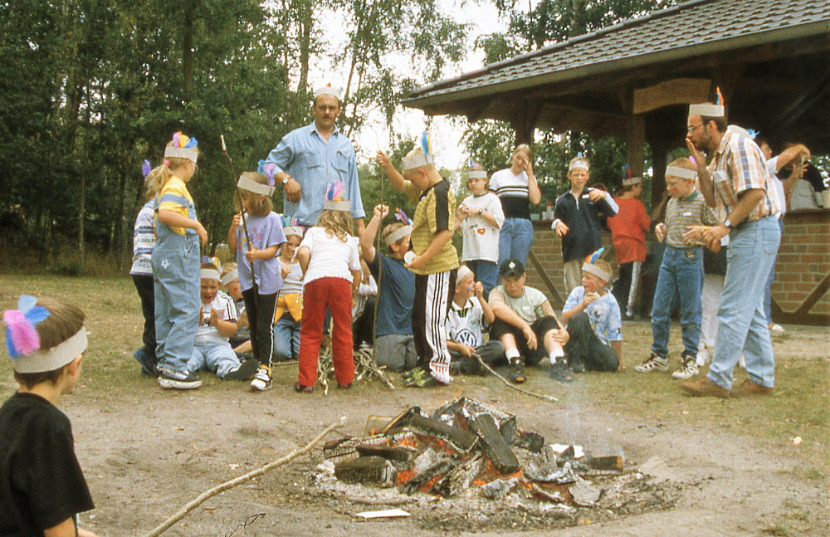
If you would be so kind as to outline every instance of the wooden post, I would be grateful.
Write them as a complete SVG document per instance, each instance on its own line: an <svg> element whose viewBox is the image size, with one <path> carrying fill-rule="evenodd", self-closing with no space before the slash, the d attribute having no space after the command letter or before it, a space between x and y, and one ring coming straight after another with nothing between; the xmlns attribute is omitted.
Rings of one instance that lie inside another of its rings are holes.
<svg viewBox="0 0 830 537"><path fill-rule="evenodd" d="M626 134L626 159L631 169L632 176L641 176L643 172L644 162L645 126L644 116L640 115L632 115L628 121L628 126Z"/></svg>
<svg viewBox="0 0 830 537"><path fill-rule="evenodd" d="M509 122L515 131L515 145L526 143L533 146L533 135L535 130L537 117L541 107L541 103L524 101L520 103L522 105L516 109Z"/></svg>

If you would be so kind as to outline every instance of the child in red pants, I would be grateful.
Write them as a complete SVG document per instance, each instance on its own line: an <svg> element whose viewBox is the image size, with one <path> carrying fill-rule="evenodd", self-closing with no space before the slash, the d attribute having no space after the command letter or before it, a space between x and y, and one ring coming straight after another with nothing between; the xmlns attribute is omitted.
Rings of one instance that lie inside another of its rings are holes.
<svg viewBox="0 0 830 537"><path fill-rule="evenodd" d="M298 381L294 389L299 392L311 392L316 381L319 350L322 338L326 307L330 311L333 323L332 336L333 363L338 386L342 388L350 388L354 377L354 364L352 350L352 297L359 286L360 261L356 239L351 234L352 223L350 201L340 200L338 193L343 191L342 183L337 182L327 190L323 209L315 226L308 229L296 255L304 274L303 311L300 333L299 366Z"/></svg>

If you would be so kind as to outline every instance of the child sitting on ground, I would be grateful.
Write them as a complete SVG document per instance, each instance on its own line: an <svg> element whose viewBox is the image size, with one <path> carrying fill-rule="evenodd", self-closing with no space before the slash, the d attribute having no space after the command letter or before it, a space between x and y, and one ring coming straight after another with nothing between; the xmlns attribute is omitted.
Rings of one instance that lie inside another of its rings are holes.
<svg viewBox="0 0 830 537"><path fill-rule="evenodd" d="M487 172L478 165L474 165L468 172L467 186L472 195L465 198L456 211L456 220L455 229L461 231L463 242L461 262L466 264L473 272L475 280L480 281L484 287L484 297L486 301L490 292L498 283L499 236L501 227L505 219L501 202L496 194L487 189Z"/></svg>
<svg viewBox="0 0 830 537"><path fill-rule="evenodd" d="M6 343L19 390L0 407L0 535L34 536L38 535L95 537L94 533L77 527L77 514L94 508L83 473L76 458L70 420L56 405L62 395L69 393L78 382L87 341L83 313L80 309L47 299L21 295L17 310L6 310L3 316L7 336Z"/></svg>
<svg viewBox="0 0 830 537"><path fill-rule="evenodd" d="M570 338L564 349L568 359L568 364L574 372L593 371L615 371L620 368L622 361L622 339L620 309L615 297L604 288L613 275L610 264L600 258L593 261L586 261L582 267L582 286L576 287L570 294L563 308L563 321L566 325Z"/></svg>
<svg viewBox="0 0 830 537"><path fill-rule="evenodd" d="M504 346L499 340L484 341L483 334L493 324L495 317L492 310L484 297L484 286L482 282L476 282L472 271L465 265L461 265L457 271L455 293L447 319L448 347L452 358L451 372L471 375L482 373L483 369L474 354L480 356L483 362L489 365L499 362L504 356Z"/></svg>
<svg viewBox="0 0 830 537"><path fill-rule="evenodd" d="M259 367L259 362L252 358L241 364L227 339L237 331L237 317L235 305L230 297L219 290L220 278L220 271L214 263L202 262L200 273L201 281L200 290L201 304L199 325L192 355L188 363L188 370L194 372L204 369L213 372L219 377L225 380L250 380Z"/></svg>
<svg viewBox="0 0 830 537"><path fill-rule="evenodd" d="M568 342L568 332L560 327L551 304L541 291L525 285L526 277L524 266L516 259L508 259L501 266L499 272L502 284L491 292L489 303L496 318L491 331L491 338L502 342L505 349L505 354L511 368L510 379L515 383L522 383L526 381L525 364L535 365L548 355L551 365L551 376L560 381L572 381L573 377L564 357L563 345Z"/></svg>
<svg viewBox="0 0 830 537"><path fill-rule="evenodd" d="M300 332L299 371L295 391L307 393L311 392L317 379L317 368L326 308L331 312L332 325L332 359L339 388L350 388L354 378L354 363L352 349L351 305L360 281L360 262L356 240L352 235L351 202L339 198L344 189L344 184L338 181L328 187L323 209L315 226L307 231L296 255L304 274L303 314Z"/></svg>
<svg viewBox="0 0 830 537"><path fill-rule="evenodd" d="M655 290L652 311L652 324L653 341L650 356L634 368L637 372L646 373L657 370L664 372L668 370L668 346L672 313L679 299L681 321L681 331L684 348L681 354L681 365L671 376L683 380L699 374L696 361L700 337L702 312L703 250L701 243L684 237L691 226L718 224L715 214L707 205L701 193L695 189L696 167L688 158L680 158L672 162L666 169L666 189L671 199L667 203L665 222L657 225L655 231L659 242L665 239L666 244Z"/></svg>
<svg viewBox="0 0 830 537"><path fill-rule="evenodd" d="M412 331L412 307L415 297L415 274L405 267L404 254L409 251L411 227L405 219L384 226L380 239L387 248L387 253L378 253L373 244L381 222L389 214L389 206L377 205L374 209L373 216L360 239L361 252L372 274L379 282L377 321L375 329L374 352L375 360L378 366L385 366L389 371L400 372L412 370L417 365L418 357L415 347Z"/></svg>
<svg viewBox="0 0 830 537"><path fill-rule="evenodd" d="M297 359L299 352L301 319L302 321L303 295L302 270L295 254L303 238L303 228L292 221L285 222L286 217L283 217L286 242L282 245L278 258L282 268L283 286L280 290L277 300L273 332L274 346L274 360L279 362Z"/></svg>
<svg viewBox="0 0 830 537"><path fill-rule="evenodd" d="M237 318L237 332L229 338L229 342L238 355L247 354L251 353L252 349L250 342L250 335L244 301L241 291L241 286L239 281L237 265L234 261L222 264L222 275L221 277L222 289L233 301L236 308Z"/></svg>

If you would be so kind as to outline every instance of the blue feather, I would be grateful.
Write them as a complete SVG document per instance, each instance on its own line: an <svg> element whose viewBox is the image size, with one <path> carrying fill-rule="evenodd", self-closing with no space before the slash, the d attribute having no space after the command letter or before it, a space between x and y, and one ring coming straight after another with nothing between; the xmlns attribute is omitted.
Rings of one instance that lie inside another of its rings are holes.
<svg viewBox="0 0 830 537"><path fill-rule="evenodd" d="M605 249L606 248L602 247L596 251L591 257L590 262L592 264L594 264L604 251Z"/></svg>

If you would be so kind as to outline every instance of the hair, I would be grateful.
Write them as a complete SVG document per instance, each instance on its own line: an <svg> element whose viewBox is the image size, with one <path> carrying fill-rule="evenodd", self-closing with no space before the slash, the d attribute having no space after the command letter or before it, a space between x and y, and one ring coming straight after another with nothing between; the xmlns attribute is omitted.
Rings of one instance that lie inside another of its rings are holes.
<svg viewBox="0 0 830 537"><path fill-rule="evenodd" d="M324 209L319 216L315 227L320 227L326 230L328 236L335 236L343 242L347 242L352 233L352 221L351 214L346 211L337 211L329 209Z"/></svg>
<svg viewBox="0 0 830 537"><path fill-rule="evenodd" d="M516 146L511 154L511 160L516 155L520 153L524 154L528 159L532 159L532 152L530 147L527 143L523 143Z"/></svg>
<svg viewBox="0 0 830 537"><path fill-rule="evenodd" d="M608 262L603 259L597 259L593 264L597 267L605 271L613 277L614 272L611 266ZM608 283L610 282L605 282Z"/></svg>
<svg viewBox="0 0 830 537"><path fill-rule="evenodd" d="M200 269L210 269L214 270L219 271L219 269L214 263L210 262L201 262L200 267Z"/></svg>
<svg viewBox="0 0 830 537"><path fill-rule="evenodd" d="M238 266L235 262L229 262L223 264L221 275L223 276L233 271L233 270L237 270Z"/></svg>
<svg viewBox="0 0 830 537"><path fill-rule="evenodd" d="M708 124L711 121L715 122L716 125L719 132L725 132L727 128L728 124L726 116L720 117L701 116L702 121L704 126Z"/></svg>
<svg viewBox="0 0 830 537"><path fill-rule="evenodd" d="M235 199L235 205L238 210L242 210L240 198L248 200L248 214L255 216L267 216L273 209L273 204L270 197L238 188ZM245 172L241 175L247 179L263 185L270 186L268 180L264 174L256 172Z"/></svg>
<svg viewBox="0 0 830 537"><path fill-rule="evenodd" d="M148 177L145 180L144 186L145 192L144 190L145 198L149 199L154 197L158 191L155 183L152 179L152 175L148 173Z"/></svg>
<svg viewBox="0 0 830 537"><path fill-rule="evenodd" d="M159 192L171 177L175 175L173 170L184 168L187 164L193 162L188 159L179 157L167 157L163 164L153 169L147 177L145 181L147 194L151 191L155 194ZM173 142L172 140L166 144L166 147L173 147ZM198 153L198 149L194 148Z"/></svg>
<svg viewBox="0 0 830 537"><path fill-rule="evenodd" d="M38 298L35 304L45 308L50 312L49 316L35 326L37 332L40 339L40 350L47 350L57 346L73 336L83 327L85 316L82 310L76 306L64 304L53 299L47 298ZM29 389L43 382L54 384L61 378L66 365L55 370L33 373L24 373L14 372L14 376L17 382L25 386Z"/></svg>
<svg viewBox="0 0 830 537"><path fill-rule="evenodd" d="M406 226L406 224L399 222L394 222L384 227L381 233L381 241L385 242L386 237L398 230ZM392 244L401 245L403 240L407 237L403 237ZM390 253L392 253L391 244L387 248Z"/></svg>
<svg viewBox="0 0 830 537"><path fill-rule="evenodd" d="M318 99L324 95L329 95L335 98L337 102L338 108L342 108L341 100L335 95L332 95L328 93L320 95L319 95L313 98L312 105L312 107L316 107Z"/></svg>
<svg viewBox="0 0 830 537"><path fill-rule="evenodd" d="M638 186L642 186L642 182L639 182L641 183L637 183L628 185L621 185L618 190L617 192L620 193L624 193L629 192L633 190Z"/></svg>

